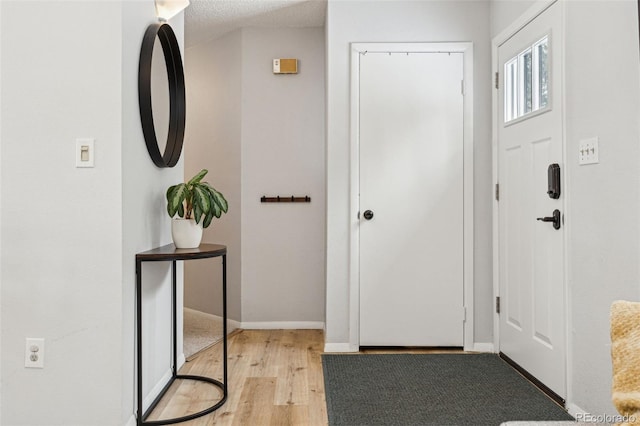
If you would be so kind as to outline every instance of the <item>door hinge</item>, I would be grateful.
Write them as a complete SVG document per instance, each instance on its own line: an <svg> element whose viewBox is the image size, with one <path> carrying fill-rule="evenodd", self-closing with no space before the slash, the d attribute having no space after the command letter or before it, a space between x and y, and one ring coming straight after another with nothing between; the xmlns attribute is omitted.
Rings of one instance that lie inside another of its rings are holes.
<svg viewBox="0 0 640 426"><path fill-rule="evenodd" d="M495 89L499 89L499 72L496 72L495 75Z"/></svg>
<svg viewBox="0 0 640 426"><path fill-rule="evenodd" d="M500 314L500 298L498 295L496 298L496 313L499 314Z"/></svg>
<svg viewBox="0 0 640 426"><path fill-rule="evenodd" d="M463 322L466 322L467 320L467 311L466 307L463 307L462 310L462 314Z"/></svg>
<svg viewBox="0 0 640 426"><path fill-rule="evenodd" d="M495 200L498 201L499 201L500 195L499 187L499 183L496 183L495 186Z"/></svg>
<svg viewBox="0 0 640 426"><path fill-rule="evenodd" d="M464 80L461 80L461 93L464 97L465 92L464 89Z"/></svg>

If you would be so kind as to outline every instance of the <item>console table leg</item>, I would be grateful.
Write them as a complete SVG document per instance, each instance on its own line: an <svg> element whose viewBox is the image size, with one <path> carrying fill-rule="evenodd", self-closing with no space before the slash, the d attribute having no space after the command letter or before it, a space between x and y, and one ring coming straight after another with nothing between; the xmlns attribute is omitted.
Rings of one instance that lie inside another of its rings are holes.
<svg viewBox="0 0 640 426"><path fill-rule="evenodd" d="M176 263L175 259L172 263L172 298L171 302L172 308L172 338L173 342L172 365L172 372L174 380L177 375L177 312L176 283L177 280Z"/></svg>
<svg viewBox="0 0 640 426"><path fill-rule="evenodd" d="M228 357L227 352L227 285L227 275L226 254L222 256L223 268L223 334L223 374L224 392L224 396L226 399L228 389L227 366Z"/></svg>
<svg viewBox="0 0 640 426"><path fill-rule="evenodd" d="M141 426L143 422L142 391L142 310L142 280L141 261L136 261L136 321L137 361L137 425Z"/></svg>

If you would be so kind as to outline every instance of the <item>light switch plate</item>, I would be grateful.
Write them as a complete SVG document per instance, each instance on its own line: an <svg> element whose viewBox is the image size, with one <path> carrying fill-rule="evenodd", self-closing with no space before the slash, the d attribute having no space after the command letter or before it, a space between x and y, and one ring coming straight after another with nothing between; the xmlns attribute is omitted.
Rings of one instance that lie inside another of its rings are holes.
<svg viewBox="0 0 640 426"><path fill-rule="evenodd" d="M79 139L76 139L76 151L75 155L76 159L76 168L90 168L94 167L94 158L95 154L94 147L94 139L90 138L83 138Z"/></svg>
<svg viewBox="0 0 640 426"><path fill-rule="evenodd" d="M598 138L596 137L594 138L586 139L579 141L579 165L595 164L599 163Z"/></svg>

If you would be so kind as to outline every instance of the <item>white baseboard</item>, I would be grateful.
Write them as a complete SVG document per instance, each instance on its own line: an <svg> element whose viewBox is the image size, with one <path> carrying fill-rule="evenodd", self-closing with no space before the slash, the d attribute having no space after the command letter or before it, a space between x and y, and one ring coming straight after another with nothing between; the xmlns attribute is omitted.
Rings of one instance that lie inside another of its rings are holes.
<svg viewBox="0 0 640 426"><path fill-rule="evenodd" d="M227 323L228 329L232 331L239 328L243 328L241 326L241 322L229 319L227 319Z"/></svg>
<svg viewBox="0 0 640 426"><path fill-rule="evenodd" d="M176 369L179 370L186 362L186 358L183 351L183 353L179 354L178 356L177 365Z"/></svg>
<svg viewBox="0 0 640 426"><path fill-rule="evenodd" d="M132 414L131 416L124 425L125 426L137 426L137 423L135 415Z"/></svg>
<svg viewBox="0 0 640 426"><path fill-rule="evenodd" d="M146 410L160 393L166 385L172 378L172 372L170 368L149 392L143 400L143 409Z"/></svg>
<svg viewBox="0 0 640 426"><path fill-rule="evenodd" d="M276 329L324 329L324 322L308 321L275 321L273 322L241 322L239 327L246 330L255 329L259 330Z"/></svg>
<svg viewBox="0 0 640 426"><path fill-rule="evenodd" d="M575 418L579 415L583 417L591 415L585 410L573 403L566 403L566 408L569 414Z"/></svg>
<svg viewBox="0 0 640 426"><path fill-rule="evenodd" d="M227 318L227 323L228 331L232 331L238 328L241 328L241 322L237 321ZM192 310L201 314L205 314L209 316L217 319L222 320L222 316L221 316L200 311L190 308L183 308Z"/></svg>
<svg viewBox="0 0 640 426"><path fill-rule="evenodd" d="M495 349L493 343L483 343L475 342L473 346L472 351L475 352L495 353Z"/></svg>
<svg viewBox="0 0 640 426"><path fill-rule="evenodd" d="M358 347L353 347L348 343L325 343L324 350L325 353L349 353L358 352Z"/></svg>

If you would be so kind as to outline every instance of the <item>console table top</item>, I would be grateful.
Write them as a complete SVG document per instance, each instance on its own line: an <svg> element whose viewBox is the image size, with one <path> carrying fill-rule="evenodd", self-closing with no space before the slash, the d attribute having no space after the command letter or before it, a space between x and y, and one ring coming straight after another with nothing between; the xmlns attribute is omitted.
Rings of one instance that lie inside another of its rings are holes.
<svg viewBox="0 0 640 426"><path fill-rule="evenodd" d="M180 249L176 248L174 244L170 244L139 253L136 254L136 261L166 261L181 260L198 259L222 256L227 253L227 248L225 245L202 243L198 248Z"/></svg>

